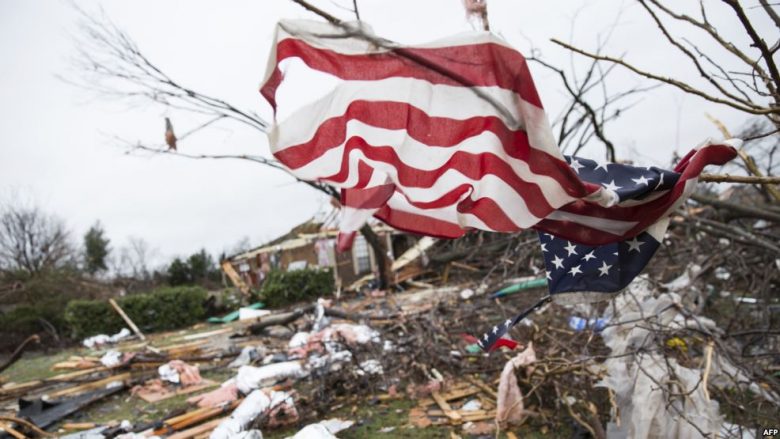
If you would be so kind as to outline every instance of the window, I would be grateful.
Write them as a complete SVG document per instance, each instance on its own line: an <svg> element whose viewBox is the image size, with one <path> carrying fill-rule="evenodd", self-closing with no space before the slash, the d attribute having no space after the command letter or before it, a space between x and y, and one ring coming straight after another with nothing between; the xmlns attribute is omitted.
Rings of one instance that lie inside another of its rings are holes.
<svg viewBox="0 0 780 439"><path fill-rule="evenodd" d="M357 235L354 241L352 250L354 267L356 276L371 271L371 260L369 251L369 247L365 239L362 235Z"/></svg>

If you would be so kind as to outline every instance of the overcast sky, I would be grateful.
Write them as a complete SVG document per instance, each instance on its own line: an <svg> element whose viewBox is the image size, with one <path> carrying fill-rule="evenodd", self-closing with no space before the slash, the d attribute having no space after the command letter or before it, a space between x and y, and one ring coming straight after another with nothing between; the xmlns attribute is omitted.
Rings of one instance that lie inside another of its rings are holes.
<svg viewBox="0 0 780 439"><path fill-rule="evenodd" d="M62 217L78 238L98 219L103 224L115 248L125 245L129 236L141 237L160 251L160 260L176 255L187 255L203 247L214 253L229 249L245 235L257 245L328 208L323 196L278 171L240 161L196 161L172 157L127 155L113 137L160 144L164 129L164 117L171 117L178 133L193 128L195 121L185 115L156 106L134 106L102 100L57 78L78 76L71 66L78 15L69 2L53 0L0 0L0 201L20 197L33 200L46 211ZM270 110L257 91L264 73L275 23L282 18L317 18L288 0L220 1L169 0L75 1L82 8L95 14L100 9L135 40L143 52L173 78L194 89L218 96L270 119ZM645 68L684 79L698 80L689 63L674 54L639 5L629 0L561 0L555 1L489 0L491 28L524 53L533 45L549 62L568 68L582 68L583 60L548 42L554 36L592 51L615 24L615 28L603 52L624 57ZM741 114L663 86L645 94L635 107L607 128L608 135L618 143L618 157L656 165L667 165L674 150L683 153L709 136L719 135L704 113L713 114L735 132L747 119ZM381 36L404 43L421 43L472 29L459 0L360 0L361 17ZM185 152L270 154L263 134L228 124L181 143ZM554 117L566 103L558 79L534 64L531 69L546 110ZM728 11L714 7L710 15L721 33L739 44L745 40ZM617 69L609 89L615 91L644 83ZM351 14L338 6L351 5L351 1L313 0L317 5L347 19ZM758 30L771 34L772 24L758 20ZM734 61L721 52L718 62L729 68ZM596 144L583 155L600 157L601 151Z"/></svg>

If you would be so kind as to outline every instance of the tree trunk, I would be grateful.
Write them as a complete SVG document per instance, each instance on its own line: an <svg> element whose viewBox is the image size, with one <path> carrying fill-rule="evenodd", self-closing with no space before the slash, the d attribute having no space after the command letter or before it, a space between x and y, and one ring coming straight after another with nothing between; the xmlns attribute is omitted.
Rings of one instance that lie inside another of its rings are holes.
<svg viewBox="0 0 780 439"><path fill-rule="evenodd" d="M374 253L376 263L379 273L379 289L385 289L389 286L390 272L391 268L387 254L387 249L384 240L372 230L369 224L364 224L360 230L361 233L373 251Z"/></svg>

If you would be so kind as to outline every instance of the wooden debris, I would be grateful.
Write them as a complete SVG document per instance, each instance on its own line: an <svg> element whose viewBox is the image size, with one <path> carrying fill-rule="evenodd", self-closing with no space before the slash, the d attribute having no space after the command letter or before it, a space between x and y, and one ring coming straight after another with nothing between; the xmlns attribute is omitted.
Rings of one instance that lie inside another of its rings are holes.
<svg viewBox="0 0 780 439"><path fill-rule="evenodd" d="M125 372L87 383L78 385L53 392L48 394L49 397L53 399L80 394L88 391L106 387L108 385L115 382L121 382L123 383L127 381L131 378L131 374L129 372Z"/></svg>
<svg viewBox="0 0 780 439"><path fill-rule="evenodd" d="M172 397L180 395L184 395L194 393L217 385L217 383L211 380L204 379L200 384L170 389L167 388L157 391L142 388L135 392L135 394L146 402L153 403L171 398Z"/></svg>
<svg viewBox="0 0 780 439"><path fill-rule="evenodd" d="M222 417L207 422L195 427L190 428L168 436L167 439L188 439L195 438L202 434L209 433L217 427L220 423L226 419L226 417Z"/></svg>
<svg viewBox="0 0 780 439"><path fill-rule="evenodd" d="M110 297L109 302L115 310L130 327L137 336L142 340L146 340L146 338L140 330L121 308L116 301Z"/></svg>
<svg viewBox="0 0 780 439"><path fill-rule="evenodd" d="M91 429L96 427L98 424L90 422L85 422L75 423L67 422L62 424L61 428L66 430L73 431L78 431Z"/></svg>
<svg viewBox="0 0 780 439"><path fill-rule="evenodd" d="M241 278L232 265L228 260L222 261L221 267L223 271L228 277L235 287L245 296L250 296L250 289L246 284Z"/></svg>
<svg viewBox="0 0 780 439"><path fill-rule="evenodd" d="M432 395L437 404L443 411L446 416L450 419L453 424L459 424L463 422L463 417L456 411L451 408L451 407L439 392L433 392Z"/></svg>
<svg viewBox="0 0 780 439"><path fill-rule="evenodd" d="M243 399L239 399L223 407L210 408L200 408L181 415L170 418L164 421L163 426L154 430L154 435L167 435L172 432L181 431L189 427L193 426L217 416L220 414L230 412L238 406Z"/></svg>

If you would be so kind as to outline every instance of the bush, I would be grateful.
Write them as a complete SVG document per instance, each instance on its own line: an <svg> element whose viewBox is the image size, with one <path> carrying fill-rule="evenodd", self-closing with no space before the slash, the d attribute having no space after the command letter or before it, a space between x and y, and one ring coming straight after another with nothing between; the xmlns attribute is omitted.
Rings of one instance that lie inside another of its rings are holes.
<svg viewBox="0 0 780 439"><path fill-rule="evenodd" d="M50 324L58 333L62 334L62 329L66 326L62 316L62 310L64 306L64 301L56 299L39 302L35 305L21 305L6 313L0 315L0 333L2 337L0 341L0 352L9 352L28 336L36 333L41 335L43 343L49 344L54 342L54 338L47 335L51 327L46 324Z"/></svg>
<svg viewBox="0 0 780 439"><path fill-rule="evenodd" d="M301 301L310 300L329 295L334 291L334 279L331 269L304 269L287 272L277 271L271 271L265 280L259 297L267 306L274 307L282 306Z"/></svg>
<svg viewBox="0 0 780 439"><path fill-rule="evenodd" d="M206 316L204 305L207 297L207 291L200 287L167 287L157 289L147 293L137 294L120 298L117 302L138 327L144 332L152 332L180 328L202 321ZM107 301L85 300L70 301L65 310L65 318L75 338L81 338L101 333L110 334L117 332L126 324Z"/></svg>

